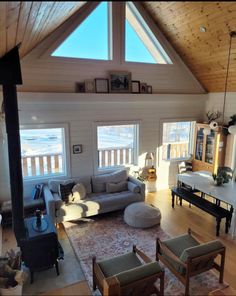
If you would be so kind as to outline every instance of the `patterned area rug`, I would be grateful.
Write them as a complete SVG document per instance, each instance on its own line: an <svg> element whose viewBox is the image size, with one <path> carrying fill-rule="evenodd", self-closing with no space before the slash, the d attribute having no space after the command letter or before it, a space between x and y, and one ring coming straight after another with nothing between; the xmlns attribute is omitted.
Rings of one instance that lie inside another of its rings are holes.
<svg viewBox="0 0 236 296"><path fill-rule="evenodd" d="M97 216L86 222L79 222L75 223L65 222L63 223L67 234L83 269L85 276L89 283L91 289L92 291L92 258L95 254L98 260L123 254L132 250L132 245L134 244L148 255L150 258L155 259L155 240L158 236L162 240L170 237L162 230L160 226L156 226L146 229L139 229L128 226L123 220L123 213L119 212L103 215ZM218 288L222 288L226 286L218 283L218 278L211 270L200 275L191 278L190 283L190 295L208 295L209 292ZM184 287L174 275L165 267L165 295L177 296L184 295ZM100 295L98 289L93 295Z"/></svg>

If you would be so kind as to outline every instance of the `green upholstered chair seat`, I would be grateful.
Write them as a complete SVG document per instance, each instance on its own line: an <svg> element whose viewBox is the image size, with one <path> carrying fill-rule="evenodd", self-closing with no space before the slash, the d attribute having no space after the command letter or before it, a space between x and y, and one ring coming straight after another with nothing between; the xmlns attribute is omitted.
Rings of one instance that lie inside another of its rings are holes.
<svg viewBox="0 0 236 296"><path fill-rule="evenodd" d="M141 262L134 252L131 252L126 254L118 256L98 262L98 264L102 271L105 276L105 277L109 277L115 275L133 268L141 266L142 264Z"/></svg>
<svg viewBox="0 0 236 296"><path fill-rule="evenodd" d="M199 244L190 234L185 234L172 239L167 240L162 242L165 246L183 262L186 263L188 258L196 258L200 256L208 254L209 252L216 251L224 247L223 246L220 241L217 240L202 244ZM171 258L162 250L162 254L167 261L180 273L184 275L186 271L186 269ZM213 257L208 260L199 263L199 268L212 268L214 263L214 259Z"/></svg>
<svg viewBox="0 0 236 296"><path fill-rule="evenodd" d="M158 263L159 262L153 262L142 264L138 257L134 252L131 252L126 254L122 255L109 259L98 262L98 264L106 278L112 276L116 276L119 281L121 287L123 286L144 278L158 273L162 271L162 269Z"/></svg>

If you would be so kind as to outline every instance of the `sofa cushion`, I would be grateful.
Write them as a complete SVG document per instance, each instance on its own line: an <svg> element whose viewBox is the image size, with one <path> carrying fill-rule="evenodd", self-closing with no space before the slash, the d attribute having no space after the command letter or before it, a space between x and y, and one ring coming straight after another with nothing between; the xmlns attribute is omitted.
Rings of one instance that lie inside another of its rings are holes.
<svg viewBox="0 0 236 296"><path fill-rule="evenodd" d="M66 203L70 202L69 201L72 197L73 196L72 189L74 186L75 185L73 181L72 183L64 184L66 185L62 184L59 184L59 194L62 200Z"/></svg>
<svg viewBox="0 0 236 296"><path fill-rule="evenodd" d="M67 179L63 180L57 179L52 179L48 181L48 186L50 190L54 193L59 193L59 185L61 184L65 185L69 183L72 183L73 181L73 179Z"/></svg>
<svg viewBox="0 0 236 296"><path fill-rule="evenodd" d="M59 193L58 188L59 190L59 184L63 184L63 185L74 182L75 184L78 183L83 183L84 187L85 186L87 194L92 192L91 183L91 177L89 176L81 176L83 177L78 177L67 179L53 179L49 180L48 185L49 189L54 193Z"/></svg>
<svg viewBox="0 0 236 296"><path fill-rule="evenodd" d="M73 203L79 202L79 201L84 199L86 195L86 190L85 186L81 183L78 183L73 186L72 191L73 195L69 198L69 202L75 202Z"/></svg>
<svg viewBox="0 0 236 296"><path fill-rule="evenodd" d="M92 188L94 193L105 192L106 190L106 183L118 183L122 181L127 181L127 176L128 178L127 171L125 170L120 170L112 173L105 174L92 176Z"/></svg>
<svg viewBox="0 0 236 296"><path fill-rule="evenodd" d="M118 183L106 183L106 192L109 193L113 193L118 192L127 191L128 187L127 186L127 181L122 181Z"/></svg>

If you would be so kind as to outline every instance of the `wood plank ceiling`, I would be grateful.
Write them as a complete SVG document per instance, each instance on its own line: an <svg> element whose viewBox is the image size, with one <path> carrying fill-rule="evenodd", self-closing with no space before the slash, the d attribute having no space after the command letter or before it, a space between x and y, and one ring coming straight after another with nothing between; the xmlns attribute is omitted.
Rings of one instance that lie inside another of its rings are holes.
<svg viewBox="0 0 236 296"><path fill-rule="evenodd" d="M180 56L196 77L202 84L208 92L213 92L224 91L227 61L229 46L229 31L236 31L236 2L167 2L147 1L142 4L151 15L161 30ZM236 91L236 38L233 38L227 91ZM201 25L207 29L205 33L200 32Z"/></svg>
<svg viewBox="0 0 236 296"><path fill-rule="evenodd" d="M84 1L74 2L56 2L52 1L50 2L26 1L18 2L11 1L7 2L0 2L0 57L21 42L20 52L20 56L23 57L46 37L65 21L85 3Z"/></svg>
<svg viewBox="0 0 236 296"><path fill-rule="evenodd" d="M152 17L174 48L208 92L224 91L227 58L229 43L229 32L236 30L236 2L170 2L144 1L143 4L146 10L150 13ZM16 45L21 42L20 55L24 56L80 8L85 2L17 2L0 2L0 57ZM236 91L236 37L232 41L232 51L230 65L229 81L227 91ZM200 26L206 27L205 34L199 31Z"/></svg>

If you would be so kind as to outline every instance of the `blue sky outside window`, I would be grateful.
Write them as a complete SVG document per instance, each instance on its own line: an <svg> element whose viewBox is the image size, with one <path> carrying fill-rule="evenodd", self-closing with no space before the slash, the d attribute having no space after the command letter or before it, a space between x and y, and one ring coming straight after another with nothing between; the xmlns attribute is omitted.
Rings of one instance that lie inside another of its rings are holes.
<svg viewBox="0 0 236 296"><path fill-rule="evenodd" d="M109 60L109 47L108 43L109 39L108 32L109 32L108 27L109 26L108 19L108 2L101 2L95 9L79 26L52 54L52 56L62 57L79 58L90 59L105 60Z"/></svg>
<svg viewBox="0 0 236 296"><path fill-rule="evenodd" d="M125 28L125 45L126 43L125 50L125 59L126 61L139 62L148 63L152 63L156 64L157 63L153 57L144 44L128 21L126 19Z"/></svg>

